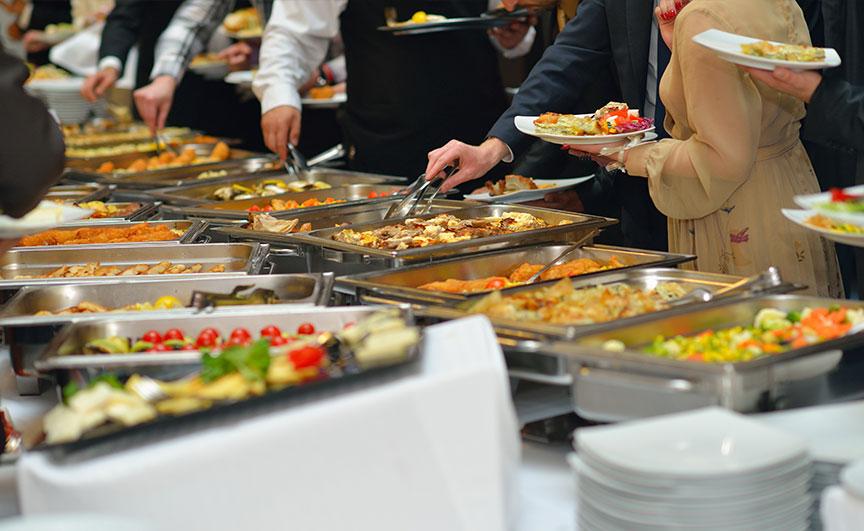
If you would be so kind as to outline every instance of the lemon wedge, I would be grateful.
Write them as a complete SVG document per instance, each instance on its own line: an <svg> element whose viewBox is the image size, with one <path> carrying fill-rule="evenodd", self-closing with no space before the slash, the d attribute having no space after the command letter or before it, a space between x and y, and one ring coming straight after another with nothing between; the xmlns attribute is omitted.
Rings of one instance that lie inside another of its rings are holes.
<svg viewBox="0 0 864 531"><path fill-rule="evenodd" d="M417 23L423 23L427 22L427 14L423 11L418 11L413 14L411 18L412 22Z"/></svg>
<svg viewBox="0 0 864 531"><path fill-rule="evenodd" d="M162 296L156 301L154 305L154 309L165 309L182 308L183 304L176 298L172 296Z"/></svg>
<svg viewBox="0 0 864 531"><path fill-rule="evenodd" d="M232 184L232 188L239 190L245 193L255 193L253 192L255 191L248 187L242 185L236 184Z"/></svg>

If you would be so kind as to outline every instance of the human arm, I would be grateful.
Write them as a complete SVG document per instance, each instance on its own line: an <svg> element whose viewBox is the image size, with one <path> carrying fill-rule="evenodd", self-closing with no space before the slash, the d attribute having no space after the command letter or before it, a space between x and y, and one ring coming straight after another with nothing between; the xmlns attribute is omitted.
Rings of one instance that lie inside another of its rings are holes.
<svg viewBox="0 0 864 531"><path fill-rule="evenodd" d="M808 106L808 112L801 135L806 139L833 147L864 152L864 87L853 85L838 77L825 76L813 93Z"/></svg>
<svg viewBox="0 0 864 531"><path fill-rule="evenodd" d="M24 91L23 84L29 74L27 67L20 61L5 52L0 45L0 114L3 125L0 129L0 208L4 214L19 218L36 206L48 188L59 180L65 161L63 137L59 127L41 102Z"/></svg>
<svg viewBox="0 0 864 531"><path fill-rule="evenodd" d="M693 133L686 141L669 139L633 148L623 156L628 174L648 177L650 194L658 209L669 217L684 219L701 218L718 210L729 197L749 176L755 162L761 129L762 100L754 82L733 64L719 59L715 54L691 41L694 35L713 28L732 31L728 25L695 3L681 14L675 28L674 41L689 126Z"/></svg>
<svg viewBox="0 0 864 531"><path fill-rule="evenodd" d="M253 82L253 91L262 103L262 131L266 146L285 160L287 153L286 143L290 140L295 145L299 141L301 99L298 90L325 58L330 39L338 33L340 16L348 0L323 0L312 2L303 2L299 0L285 0L274 3L273 10L265 28L261 46L259 70Z"/></svg>
<svg viewBox="0 0 864 531"><path fill-rule="evenodd" d="M116 82L122 74L125 60L130 50L137 40L145 6L142 0L117 0L114 8L108 15L102 33L99 54L98 71L85 79L80 92L85 99L95 102L105 94Z"/></svg>
<svg viewBox="0 0 864 531"><path fill-rule="evenodd" d="M573 112L573 106L581 97L586 87L594 81L594 73L609 62L611 55L609 32L606 19L605 4L604 0L585 0L579 4L577 16L568 23L532 70L516 95L510 108L501 116L488 133L488 139L480 147L450 142L451 149L445 152L437 150L430 153L430 162L427 168L427 176L437 175L444 166L459 158L460 170L450 178L442 190L448 189L463 182L480 177L501 161L508 162L526 150L535 139L516 130L513 120L518 115L538 115L546 111L563 112ZM434 162L431 155L436 154Z"/></svg>

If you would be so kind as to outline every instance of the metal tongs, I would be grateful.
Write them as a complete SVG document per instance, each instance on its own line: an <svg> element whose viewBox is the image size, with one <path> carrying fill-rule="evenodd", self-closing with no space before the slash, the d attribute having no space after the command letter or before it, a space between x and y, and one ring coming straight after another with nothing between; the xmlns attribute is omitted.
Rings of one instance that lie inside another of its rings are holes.
<svg viewBox="0 0 864 531"><path fill-rule="evenodd" d="M529 284L533 283L540 278L541 275L553 267L562 263L573 253L578 250L589 240L594 238L602 229L596 228L584 235L575 242L567 249L546 265L540 270L529 278L525 283Z"/></svg>
<svg viewBox="0 0 864 531"><path fill-rule="evenodd" d="M437 176L429 180L426 180L426 174L421 174L417 180L407 189L405 197L400 201L390 206L385 214L383 219L388 219L403 218L412 215L419 215L426 212L439 192L441 186L459 167L458 166L448 166L443 169L445 176L441 177ZM433 190L420 211L415 211L419 202L424 199L424 196L430 188Z"/></svg>
<svg viewBox="0 0 864 531"><path fill-rule="evenodd" d="M256 289L246 295L240 295L240 292L256 287L253 285L236 286L230 293L218 293L199 291L193 291L190 306L199 310L203 310L217 306L242 305L270 304L277 300L274 290L260 288Z"/></svg>
<svg viewBox="0 0 864 531"><path fill-rule="evenodd" d="M762 292L782 285L783 283L779 271L773 266L768 268L765 272L748 277L743 278L732 284L713 292L703 288L695 288L683 296L667 302L667 306L672 307L677 307L699 302L706 302L723 297L729 294L746 290Z"/></svg>
<svg viewBox="0 0 864 531"><path fill-rule="evenodd" d="M290 155L290 165L288 158L282 163L287 173L293 177L298 177L309 171L309 165L305 158L293 144L289 141L287 142L288 152Z"/></svg>
<svg viewBox="0 0 864 531"><path fill-rule="evenodd" d="M153 138L156 149L157 154L161 154L166 151L162 147L163 144L168 149L176 155L180 155L179 151L165 139L162 133L156 132Z"/></svg>

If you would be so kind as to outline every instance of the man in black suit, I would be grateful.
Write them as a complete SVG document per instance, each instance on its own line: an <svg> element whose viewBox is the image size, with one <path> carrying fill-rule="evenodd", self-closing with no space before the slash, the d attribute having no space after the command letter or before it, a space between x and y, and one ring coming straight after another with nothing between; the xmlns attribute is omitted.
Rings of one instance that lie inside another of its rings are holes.
<svg viewBox="0 0 864 531"><path fill-rule="evenodd" d="M36 206L49 187L59 180L65 161L63 136L59 127L39 100L27 94L23 89L23 85L28 76L28 69L21 61L6 53L0 44L0 115L2 122L0 129L0 209L4 214L19 218ZM0 255L15 241L0 240Z"/></svg>
<svg viewBox="0 0 864 531"><path fill-rule="evenodd" d="M454 140L429 154L428 176L440 173L442 166L459 160L459 171L447 181L442 189L446 190L460 183L480 177L500 162L509 162L526 150L534 139L517 131L512 123L516 115L535 115L549 111L566 113L594 80L595 73L603 69L611 59L614 63L622 98L631 108L642 109L645 116L654 117L658 132L662 137L662 122L665 112L656 95L657 83L668 60L668 52L657 31L652 2L627 0L583 0L579 5L576 16L564 28L522 85L511 106L499 119L489 132L486 141L479 146L470 146ZM605 191L621 204L622 230L634 246L663 250L667 248L666 219L654 206L648 193L647 180L618 173L610 174L601 168L596 177Z"/></svg>

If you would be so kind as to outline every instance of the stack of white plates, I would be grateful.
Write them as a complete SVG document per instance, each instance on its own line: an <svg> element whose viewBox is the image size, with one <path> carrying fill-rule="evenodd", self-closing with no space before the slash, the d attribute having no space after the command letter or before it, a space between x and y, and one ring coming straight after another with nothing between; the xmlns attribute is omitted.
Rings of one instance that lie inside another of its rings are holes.
<svg viewBox="0 0 864 531"><path fill-rule="evenodd" d="M828 486L840 484L839 476L845 466L857 460L864 459L864 425L861 421L864 416L864 401L851 402L804 408L756 415L752 417L766 424L797 435L807 440L810 454L813 460L811 493L818 505L823 490ZM820 529L819 520L814 518L814 529Z"/></svg>
<svg viewBox="0 0 864 531"><path fill-rule="evenodd" d="M571 459L577 478L578 518L580 530L729 529L763 531L808 530L812 506L810 494L810 459L803 439L720 408L706 409L610 426L577 429L574 443L579 456Z"/></svg>
<svg viewBox="0 0 864 531"><path fill-rule="evenodd" d="M66 124L86 122L90 116L98 114L101 108L100 103L90 102L81 97L80 90L85 78L74 77L69 78L50 80L34 80L25 85L27 90L42 100L50 109L54 110L62 123Z"/></svg>

